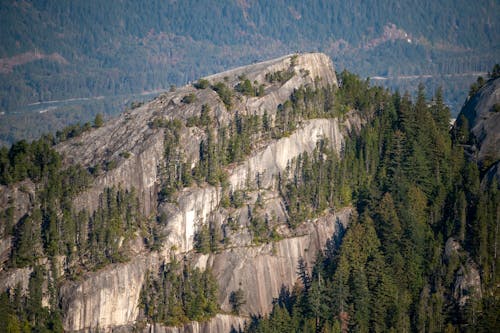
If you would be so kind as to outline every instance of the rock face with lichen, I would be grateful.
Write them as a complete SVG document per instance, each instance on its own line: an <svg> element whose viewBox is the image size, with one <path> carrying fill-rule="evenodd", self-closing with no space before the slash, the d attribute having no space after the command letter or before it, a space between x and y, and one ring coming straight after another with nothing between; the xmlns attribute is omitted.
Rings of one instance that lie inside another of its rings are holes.
<svg viewBox="0 0 500 333"><path fill-rule="evenodd" d="M282 137L262 140L256 137L250 153L242 160L225 167L227 178L224 186L205 183L181 188L172 200L162 200L159 195L166 173L165 150L169 140L177 140L176 156L189 168L194 168L200 159L200 145L208 140L206 132L197 126L180 126L174 137L166 140L167 127L161 124L186 123L199 117L202 108L209 107L217 129L229 125L237 111L241 116L266 115L271 127L276 121L277 111L300 86L314 89L338 86L331 60L326 55L313 53L288 56L231 70L204 78L211 85L222 83L232 89L242 82L250 82L259 92L250 94L235 93L229 105L222 95L212 89L188 86L161 95L151 102L129 111L99 127L56 146L56 150L63 156L63 166L80 165L95 172L91 185L73 199L73 206L79 210L96 211L103 190L111 187L135 191L143 218L158 221L161 234L161 250L153 251L144 246L140 230L126 244L130 258L127 262L111 264L94 271L87 271L75 279L62 279L59 294L63 315L63 326L66 331L89 332L94 330L123 332L142 329L146 332L222 332L243 326L246 316L268 313L281 288L293 286L297 279L296 268L300 257L311 267L318 252L332 236L347 227L352 209L347 207L335 212L328 211L317 219L304 221L293 230L286 226L287 212L276 188L278 179L290 161L305 152L311 153L321 140L326 140L336 153L340 153L347 136L360 130L364 120L352 111L339 118L303 120ZM186 258L191 266L203 269L210 268L218 283L218 303L222 312L230 313L229 295L239 288L243 289L245 301L239 316L219 314L206 323L189 323L183 327L171 328L145 323L140 313L140 298L146 274L175 258ZM224 228L227 245L210 254L195 253L195 234L210 223L220 229L230 218L235 221L232 229ZM250 230L249 208L257 199L261 200L261 210L274 217L270 223L276 231L277 238L261 244L254 244ZM14 197L16 222L32 208L34 191L31 184L20 191L20 187L0 188L0 203L3 207ZM5 289L19 282L26 286L30 271L3 268L0 278L0 285ZM230 211L221 204L226 190L235 191L246 190L243 206ZM0 260L9 256L11 244L8 237L0 240Z"/></svg>

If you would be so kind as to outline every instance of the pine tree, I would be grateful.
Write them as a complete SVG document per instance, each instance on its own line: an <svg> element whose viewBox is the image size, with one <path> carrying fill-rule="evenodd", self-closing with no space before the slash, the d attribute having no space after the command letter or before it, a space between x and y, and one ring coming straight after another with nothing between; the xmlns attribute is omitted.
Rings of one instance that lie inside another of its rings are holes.
<svg viewBox="0 0 500 333"><path fill-rule="evenodd" d="M450 122L451 116L449 108L444 104L443 97L443 91L441 86L436 91L433 100L433 104L431 110L432 116L434 120L441 135L447 137L450 127Z"/></svg>
<svg viewBox="0 0 500 333"><path fill-rule="evenodd" d="M400 243L402 235L401 225L397 213L392 197L390 193L385 193L382 198L379 205L376 210L377 212L377 231L385 253L392 262L400 247Z"/></svg>
<svg viewBox="0 0 500 333"><path fill-rule="evenodd" d="M104 121L103 116L101 113L97 113L94 120L94 127L97 128L102 127L104 125Z"/></svg>

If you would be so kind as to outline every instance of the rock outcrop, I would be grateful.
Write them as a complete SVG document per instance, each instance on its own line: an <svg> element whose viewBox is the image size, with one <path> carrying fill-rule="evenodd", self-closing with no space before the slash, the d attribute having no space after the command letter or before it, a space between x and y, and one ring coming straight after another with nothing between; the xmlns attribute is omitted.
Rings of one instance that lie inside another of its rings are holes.
<svg viewBox="0 0 500 333"><path fill-rule="evenodd" d="M5 215L5 220L0 221L0 236L6 235L8 232L6 231L7 225L13 226L24 216L29 213L35 202L35 186L31 181L27 180L10 187L0 185L0 211L4 209ZM0 239L0 272L3 268L4 264L8 259L11 252L12 244L12 237L5 236ZM7 221L8 218L11 221Z"/></svg>
<svg viewBox="0 0 500 333"><path fill-rule="evenodd" d="M181 327L167 327L157 324L149 325L142 331L145 333L181 333L185 332L194 333L202 333L225 332L239 331L243 329L247 318L223 314L218 314L209 321L200 323L194 322L185 325Z"/></svg>
<svg viewBox="0 0 500 333"><path fill-rule="evenodd" d="M321 139L326 139L339 153L345 136L352 130L360 129L361 120L353 114L342 123L337 119L318 119L307 121L290 136L273 142L266 147L251 156L245 161L236 167L230 172L229 183L233 189L240 189L249 185L257 187L257 180L261 188L270 188L274 186L279 173L284 171L289 161L304 152L311 152ZM210 186L206 186L202 188L192 188L183 190L175 204L163 204L159 210L166 213L168 223L167 228L168 237L166 243L166 249L174 246L182 252L193 250L193 239L197 227L207 222L209 216L219 204L220 198L220 189Z"/></svg>
<svg viewBox="0 0 500 333"><path fill-rule="evenodd" d="M446 243L445 248L445 257L447 261L454 260L459 262L458 268L455 274L453 289L453 297L459 306L463 307L471 300L477 300L482 298L481 281L478 265L473 261L468 253L463 250L459 242L453 238L449 238Z"/></svg>
<svg viewBox="0 0 500 333"><path fill-rule="evenodd" d="M119 264L113 267L109 267L96 273L89 274L81 281L67 282L60 290L64 316L63 326L66 331L81 331L97 329L109 330L116 326L133 324L139 315L139 297L147 266L142 257L125 264Z"/></svg>
<svg viewBox="0 0 500 333"><path fill-rule="evenodd" d="M291 70L296 74L287 81L278 87L272 85L266 88L264 97L256 97L244 98L241 104L236 105L238 110L246 111L248 115L254 113L261 115L266 111L274 114L276 110L276 106L288 99L294 90L302 86L338 86L338 84L333 65L329 57L324 54L318 53L311 53L292 56L288 55L280 58L247 66L237 68L210 76L205 79L212 83L222 81L231 86L235 86L240 80L242 73L249 81L266 82L266 74L282 71L285 72Z"/></svg>
<svg viewBox="0 0 500 333"><path fill-rule="evenodd" d="M361 126L361 120L357 117L352 115L343 121L336 119L316 119L304 122L293 134L288 137L279 140L267 146L263 150L252 156L234 170L229 179L232 186L236 189L244 187L250 181L253 185L258 177L261 187L265 188L273 186L277 175L284 170L291 159L296 157L300 154L306 152L310 153L315 148L317 143L323 139L327 140L332 147L339 154L345 137L345 136L353 130L359 130Z"/></svg>
<svg viewBox="0 0 500 333"><path fill-rule="evenodd" d="M27 267L23 268L15 269L0 273L0 290L6 290L8 289L13 290L17 287L20 286L23 292L28 289L29 279L31 274L33 270L31 267Z"/></svg>
<svg viewBox="0 0 500 333"><path fill-rule="evenodd" d="M166 93L148 104L126 112L116 119L106 122L104 126L58 145L57 150L63 154L65 165L78 164L89 168L113 166L110 170L97 177L91 189L81 194L75 201L75 206L92 211L97 207L99 195L105 187L118 186L126 189L135 188L139 195L142 208L145 215L152 214L156 207L158 171L163 161L163 129L150 127L151 123L156 119L181 119L186 120L190 117L199 116L202 103L208 105L213 111L219 126L226 125L232 116L217 93L211 89L196 89L191 86L184 86L173 92ZM278 105L285 102L294 90L302 86L320 87L325 86L337 86L337 81L331 60L326 55L313 53L284 57L235 69L207 77L211 83L222 82L232 89L244 76L250 80L265 83L266 74L278 71L291 71L294 75L283 84L266 83L265 96L259 97L238 96L234 99L232 109L247 115L268 113L272 121ZM181 136L183 149L187 159L195 163L199 156L199 144L204 137L194 129L187 129ZM189 103L183 102L183 97L194 93L195 102Z"/></svg>
<svg viewBox="0 0 500 333"><path fill-rule="evenodd" d="M461 112L468 121L470 132L473 137L471 140L473 144L469 150L472 151L474 157L482 170L489 175L484 179L491 180L495 175L500 184L500 170L498 166L500 159L500 77L487 82L479 91L468 100Z"/></svg>
<svg viewBox="0 0 500 333"><path fill-rule="evenodd" d="M65 157L65 164L79 164L87 167L104 166L111 163L116 164L115 168L97 177L91 188L78 196L74 201L74 206L89 211L94 211L98 204L99 196L105 188L114 186L124 189L136 189L144 216L148 216L156 210L158 167L163 161L163 134L161 130L152 131L148 126L147 120L148 110L138 109L133 120L123 120L111 121L106 126L85 134L73 141L63 144L57 148ZM130 154L127 158L123 157L124 154ZM142 115L140 111L145 111Z"/></svg>
<svg viewBox="0 0 500 333"><path fill-rule="evenodd" d="M201 268L211 268L219 284L219 302L223 311L231 312L232 310L229 300L230 294L241 288L245 296L245 302L240 309L241 313L247 315L266 314L271 311L273 299L277 298L282 287L291 289L297 280L297 270L299 258L303 259L308 266L312 267L319 251L324 249L327 240L347 227L352 211L349 207L335 214L328 214L316 220L307 222L297 231L300 235L296 237L286 238L276 242L257 246L239 247L238 246L224 250L219 253L199 256L193 260L195 266Z"/></svg>
<svg viewBox="0 0 500 333"><path fill-rule="evenodd" d="M312 267L319 250L323 249L327 240L347 227L352 210L348 207L335 214L328 214L316 220L305 223L296 230L297 236L286 238L276 242L262 245L235 246L214 254L205 255L195 254L190 256L190 261L193 266L202 269L211 268L219 288L218 301L223 311L228 312L232 310L229 300L230 293L240 288L244 290L245 302L241 309L242 314L247 315L268 313L271 309L273 298L278 297L281 287L291 288L297 280L297 267L299 258L303 258L308 267ZM81 281L67 282L60 290L64 314L64 328L69 331L86 331L97 328L109 332L115 327L127 325L132 326L138 317L139 311L139 297L145 274L149 270L154 271L164 259L153 254L146 257L142 255L127 263L114 265L95 273L89 273ZM219 330L209 330L210 327L224 327L235 323L231 321L216 322L207 326L190 324L189 327L195 327L193 332L224 332ZM178 332L176 328L164 332ZM154 327L161 332L159 326Z"/></svg>

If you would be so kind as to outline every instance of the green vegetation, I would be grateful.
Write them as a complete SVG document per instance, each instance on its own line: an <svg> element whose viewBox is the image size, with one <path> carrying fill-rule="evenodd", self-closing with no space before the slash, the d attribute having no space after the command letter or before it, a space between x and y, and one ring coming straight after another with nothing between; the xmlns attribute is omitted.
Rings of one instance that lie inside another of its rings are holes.
<svg viewBox="0 0 500 333"><path fill-rule="evenodd" d="M84 210L77 212L71 206L70 200L79 186L84 189L85 181L81 185L73 183L62 186L76 186L62 190L61 194L67 196L63 199L50 192L42 192L40 200L42 209L36 209L18 223L13 233L14 239L12 255L10 261L14 267L23 267L34 264L38 258L45 257L53 258L58 255L65 255L72 264L66 271L67 277L75 277L76 272L82 269L96 269L112 262L120 262L126 260L126 247L119 244L127 241L141 225L142 219L138 210L138 203L134 191L125 191L109 188L101 195L97 210L91 214ZM77 180L80 176L82 171L75 169L70 179ZM55 185L47 189L56 190ZM58 211L63 212L59 217ZM63 182L69 181L67 177Z"/></svg>
<svg viewBox="0 0 500 333"><path fill-rule="evenodd" d="M264 94L264 85L260 84L260 86L256 80L252 86L252 83L246 78L243 80L235 86L235 90L240 93L244 95L252 97L265 95Z"/></svg>
<svg viewBox="0 0 500 333"><path fill-rule="evenodd" d="M51 141L48 137L29 143L23 140L14 144L8 149L4 147L0 148L0 184L6 185L21 181L29 177L33 182L38 182L45 178L55 176L61 166L61 157L52 147Z"/></svg>
<svg viewBox="0 0 500 333"><path fill-rule="evenodd" d="M88 122L82 125L79 124L67 126L60 130L56 131L55 139L51 139L51 140L54 144L68 140L79 136L83 133L92 129L92 125ZM50 138L50 135L46 136Z"/></svg>
<svg viewBox="0 0 500 333"><path fill-rule="evenodd" d="M164 135L164 146L165 168L162 172L163 175L162 180L162 187L159 194L159 201L174 201L174 194L180 189L191 184L192 180L189 164L183 160L183 157L178 146L179 142L179 132L182 126L183 126L180 120L166 121L160 119L156 119L153 124L154 127L161 127L165 128Z"/></svg>
<svg viewBox="0 0 500 333"><path fill-rule="evenodd" d="M43 137L30 143L24 140L19 141L14 143L9 149L5 147L0 147L0 184L7 185L21 181L28 178L35 182L39 182L46 178L54 177L61 167L61 156L52 148L55 144L77 137L83 133L92 129L90 122L83 125L71 125L59 131L57 131L55 137L51 134L44 135ZM99 127L103 125L103 116L98 114L94 122L94 127Z"/></svg>
<svg viewBox="0 0 500 333"><path fill-rule="evenodd" d="M141 228L143 220L139 210L139 204L134 191L124 191L119 189L109 188L101 196L97 210L91 214L84 211L74 214L76 227L75 238L72 240L79 250L75 255L80 256L79 261L83 263L87 269L97 269L109 263L127 261L126 253L127 247L121 245L134 236L134 232ZM74 255L70 251L68 255ZM72 269L69 273L73 273Z"/></svg>
<svg viewBox="0 0 500 333"><path fill-rule="evenodd" d="M342 207L350 204L351 200L349 185L344 177L344 173L339 169L338 158L336 152L329 148L327 142L320 141L317 148L311 155L304 153L300 155L290 163L286 170L285 174L281 175L282 179L279 190L284 199L289 218L288 223L290 227L294 228L299 224L308 219L321 213L328 207Z"/></svg>
<svg viewBox="0 0 500 333"><path fill-rule="evenodd" d="M492 70L488 74L489 78L491 79L495 79L499 77L500 77L500 63L499 65L498 63L494 65Z"/></svg>
<svg viewBox="0 0 500 333"><path fill-rule="evenodd" d="M195 83L192 85L197 89L205 89L209 87L210 85L209 81L205 79L200 79Z"/></svg>
<svg viewBox="0 0 500 333"><path fill-rule="evenodd" d="M498 303L494 295L498 278L496 272L498 260L494 255L499 196L496 182L481 191L479 184L480 174L476 165L466 161L459 141L452 141L448 132L449 111L443 104L438 90L432 104L426 101L422 86L414 103L409 97L375 90L377 98L358 99L369 94L370 87L362 81L348 76L338 92L346 106L361 107L374 115L358 136L347 141L339 159L320 144L311 156L303 154L291 164L280 188L286 202L292 225L308 217L320 214L323 208L352 203L358 211L342 239L334 234L325 251L320 253L310 275L302 262L297 265L300 282L292 291L282 290L269 316L252 322L246 332L300 331L305 332L338 332L347 330L355 332L416 331L492 331L497 327ZM453 294L456 274L461 269L467 269L469 255L478 265L481 278L482 298L472 289L464 305L459 305ZM456 254L445 254L445 244L451 237L462 246Z"/></svg>
<svg viewBox="0 0 500 333"><path fill-rule="evenodd" d="M195 126L203 128L210 125L212 122L212 116L210 107L206 104L203 104L202 107L201 112L199 117L196 117L196 116L188 118L186 122L186 126L189 127Z"/></svg>
<svg viewBox="0 0 500 333"><path fill-rule="evenodd" d="M280 241L283 237L279 235L276 230L276 226L272 227L272 218L263 212L259 211L258 207L254 206L251 212L251 217L250 221L249 230L252 236L252 242L257 245L265 243Z"/></svg>
<svg viewBox="0 0 500 333"><path fill-rule="evenodd" d="M99 113L95 116L94 123L94 127L98 128L103 126L104 122L104 121L103 117L101 113Z"/></svg>
<svg viewBox="0 0 500 333"><path fill-rule="evenodd" d="M290 79L295 75L293 69L288 69L290 70L282 70L271 73L266 73L265 78L269 83L273 83L278 82L282 84L289 80Z"/></svg>
<svg viewBox="0 0 500 333"><path fill-rule="evenodd" d="M182 98L181 102L185 103L186 104L190 104L196 101L196 95L194 93L190 93Z"/></svg>
<svg viewBox="0 0 500 333"><path fill-rule="evenodd" d="M229 299L229 301L232 307L233 311L234 314L238 315L240 311L241 306L245 304L244 296L244 292L240 287L238 290L231 292Z"/></svg>
<svg viewBox="0 0 500 333"><path fill-rule="evenodd" d="M223 82L219 82L212 86L212 90L216 91L223 102L225 104L226 108L230 109L232 105L232 101L233 93L231 89L225 84Z"/></svg>
<svg viewBox="0 0 500 333"><path fill-rule="evenodd" d="M499 195L496 182L481 187L480 180L485 170L466 160L462 145L472 142L466 118L461 116L450 134L448 122L450 112L443 102L442 92L438 89L431 101L426 99L423 86L418 86L416 99L375 86L344 70L339 76L340 87L311 88L301 86L277 109L273 127L269 114L244 116L235 110L228 126L214 127L215 118L207 104L203 105L198 116L187 121L155 119L148 126L164 129L165 167L160 168L161 182L160 199L175 203L177 192L195 181L223 187L221 206L229 212L227 227L238 229L231 211L248 203L249 227L254 245L280 239L273 227L275 222L262 211L262 197L250 204L246 191L228 191L225 167L243 161L258 144L289 135L305 120L321 117L347 119L354 109L366 124L343 143L341 151L336 153L327 140L320 140L313 152L299 154L277 178L277 188L285 204L289 226L294 229L302 222L343 206L352 205L356 211L348 229L332 236L323 252L319 253L311 274L302 259L296 269L300 282L292 290L282 289L270 316L253 320L245 330L252 332L336 332L348 330L353 332L418 331L496 331L499 303L496 297L498 260L495 256ZM161 215L157 221L146 219L140 212L138 199L133 190L107 188L100 195L95 211L76 210L71 201L91 184L92 174L78 165L62 169L61 158L52 147L55 138L47 137L33 143L21 142L0 150L1 183L14 187L27 178L35 183L33 209L18 221L14 221L15 202L10 202L0 216L6 222L1 234L13 236L13 247L7 267L34 267L27 294L23 297L17 289L0 295L0 327L7 327L13 331L61 331L61 310L57 291L59 278L78 279L83 273L128 260L128 242L140 234L149 251L161 250L162 234L158 224L166 222ZM149 273L141 293L141 310L147 321L179 326L191 320L206 321L218 311L216 283L210 271L203 272L173 260L155 272ZM217 252L225 243L220 226L209 222L199 227L195 237L195 250L202 253ZM179 148L179 139L183 126L197 126L205 132L194 169ZM457 274L471 269L470 262L475 262L481 278L482 299L470 288L464 305L454 295ZM240 312L247 290L232 291L229 300L234 313ZM42 307L41 297L43 281L48 282L50 308ZM234 93L223 83L217 83L214 87L223 100ZM63 277L57 277L56 260L61 255L66 259ZM116 167L116 159L95 167L93 174ZM455 253L446 253L445 246L449 240L461 246ZM42 257L49 260L44 269L37 265Z"/></svg>
<svg viewBox="0 0 500 333"><path fill-rule="evenodd" d="M479 91L489 80L493 80L499 77L500 77L500 64L495 64L491 72L488 72L488 80L486 80L481 76L478 77L475 83L474 83L470 86L469 93L468 97L470 98L471 97Z"/></svg>
<svg viewBox="0 0 500 333"><path fill-rule="evenodd" d="M301 87L293 92L289 100L284 103L279 105L277 110L275 122L275 127L271 129L271 135L274 139L289 135L295 130L302 120L322 117L329 118L339 114L334 108L333 103L336 89L333 87L322 88L315 90L310 87ZM264 126L268 127L269 125Z"/></svg>
<svg viewBox="0 0 500 333"><path fill-rule="evenodd" d="M194 239L194 248L197 252L206 254L212 252L216 252L221 246L224 242L221 229L211 222L207 225L203 225L195 234Z"/></svg>
<svg viewBox="0 0 500 333"><path fill-rule="evenodd" d="M203 321L207 320L216 314L218 310L217 298L217 284L211 272L207 270L203 272L196 268L192 269L186 264L180 264L175 258L169 263L163 264L158 273L150 273L147 277L142 289L140 299L140 306L146 318L155 323L162 323L171 326L177 326L194 320L199 321Z"/></svg>
<svg viewBox="0 0 500 333"><path fill-rule="evenodd" d="M29 294L25 298L20 284L12 290L0 293L0 326L4 332L15 333L21 333L38 332L47 333L51 332L62 333L63 331L61 315L59 309L50 310L46 307L42 306L42 299L43 293L42 288L44 281L48 281L50 288L54 288L55 281L49 277L46 271L41 266L35 266L30 276L27 293Z"/></svg>
<svg viewBox="0 0 500 333"><path fill-rule="evenodd" d="M17 268L30 267L34 269L26 296L18 289L8 291L0 296L0 327L9 327L13 332L18 331L18 326L24 332L62 332L61 311L58 302L57 288L61 279L77 279L85 272L98 269L110 263L127 261L128 242L138 231L142 233L148 246L154 250L160 238L154 238L156 231L156 222L146 220L139 211L139 204L134 189L130 191L107 187L99 197L95 211L88 212L80 207L73 207L73 199L88 188L92 181L92 176L89 171L78 165L63 168L60 155L51 147L57 139L51 136L46 136L41 139L30 143L23 141L16 143L9 149L0 148L1 184L15 187L29 195L31 208L18 222L14 220L16 198L11 198L5 210L0 213L2 223L1 232L3 238L12 237L12 248L8 261L4 263L6 268ZM42 290L48 287L50 307L41 306ZM107 169L113 168L116 160L105 164ZM48 259L46 266L39 267L41 259ZM60 258L64 258L64 267L60 267ZM29 178L30 182L19 183ZM63 277L58 271L63 268Z"/></svg>
<svg viewBox="0 0 500 333"><path fill-rule="evenodd" d="M160 193L160 200L175 201L176 191L191 185L194 180L198 183L206 182L212 185L224 185L227 177L224 167L232 163L240 162L250 153L256 138L261 138L262 123L260 117L256 115L250 116L243 116L236 112L233 119L228 126L215 129L213 125L214 119L210 107L206 104L202 106L200 117L189 117L185 125L189 127L196 126L203 128L205 132L205 137L200 144L198 163L191 170L191 161L187 160L180 151L178 145L179 131L183 125L179 120L165 122L159 119L155 120L151 126L165 128L165 153L166 167L163 173L163 184Z"/></svg>
<svg viewBox="0 0 500 333"><path fill-rule="evenodd" d="M72 205L72 200L90 185L91 177L88 171L78 166L61 169L60 162L54 163L47 159L44 163L36 164L23 173L14 172L14 175L27 175L36 183L33 209L18 221L13 220L13 205L0 214L7 224L2 225L2 237L12 236L12 250L6 266L11 268L34 267L27 295L23 296L19 288L7 291L0 296L0 327L11 327L13 333L20 327L23 332L62 332L61 315L57 295L58 282L63 278L77 279L86 271L98 269L110 263L127 261L128 242L140 230L144 235L145 241L152 250L157 249L161 238L157 236L156 222L148 222L141 215L137 198L133 190L129 191L107 187L100 196L96 210L90 213L85 210L76 210ZM41 305L42 289L45 280L48 284L50 308ZM26 152L37 154L40 142L35 142L30 149L22 150L22 158L16 159L17 163L30 159L26 156ZM60 255L65 257L64 276L60 277L56 266ZM49 273L38 265L41 258L48 258ZM56 154L46 154L47 158L54 157L54 161L59 161ZM16 145L12 147L31 147L24 144ZM19 170L15 163L13 170Z"/></svg>
<svg viewBox="0 0 500 333"><path fill-rule="evenodd" d="M127 151L124 151L119 154L119 155L124 158L127 159L131 156L131 153Z"/></svg>

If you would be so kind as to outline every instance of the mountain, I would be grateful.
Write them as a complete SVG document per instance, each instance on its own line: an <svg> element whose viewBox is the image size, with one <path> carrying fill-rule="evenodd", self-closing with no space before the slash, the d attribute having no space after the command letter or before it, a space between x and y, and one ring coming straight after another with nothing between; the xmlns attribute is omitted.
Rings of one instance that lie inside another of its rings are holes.
<svg viewBox="0 0 500 333"><path fill-rule="evenodd" d="M494 330L498 325L498 260L494 255L498 215L498 185L494 182L479 186L484 175L474 161L465 159L463 128L449 131L450 113L439 90L429 102L421 85L415 100L373 85L346 71L337 74L327 54L302 52L200 78L193 84L175 88L106 122L97 116L93 125L74 127L74 134L66 138L47 135L31 143L21 141L0 150L0 213L1 221L0 324L12 331L125 332L196 332L346 331ZM495 95L493 78L471 97L478 115Z"/></svg>
<svg viewBox="0 0 500 333"><path fill-rule="evenodd" d="M308 94L336 88L337 82L331 61L322 53L284 57L207 77L196 87L186 86L160 96L151 102L130 111L98 128L88 129L79 136L56 145L54 153L60 157L56 174L41 177L42 187L31 177L20 182L3 181L12 185L2 188L2 204L14 222L11 228L12 241L4 225L2 287L13 290L17 283L28 290L35 267L42 267L47 288L41 286L42 305L58 303L63 329L70 331L105 329L134 324L138 319L145 320L139 306L149 285L146 281L158 279L157 271L188 257L192 268L210 268L218 287L216 312L231 312L230 293L244 287L248 298L240 311L244 314L268 311L281 286L295 283L295 264L301 255L310 262L316 252L340 225L347 223L351 209L347 208L295 229L286 228L287 213L275 188L278 175L286 169L289 160L305 152L312 152L319 141L329 139L339 151L344 136L352 128L359 128L361 119L353 113L341 121L334 119L312 119L299 125L278 120L278 110L299 87L307 87ZM40 235L23 245L27 223ZM218 315L214 320L241 322L238 317ZM178 324L198 317L188 316L176 318ZM267 273L255 281L254 269ZM16 177L17 167L13 162L8 169ZM48 217L47 202L55 215ZM199 239L206 231L209 241ZM261 130L266 116L267 131ZM51 288L57 288L56 296L49 293ZM25 245L35 250L24 253ZM259 298L250 290L259 290ZM11 150L19 150L16 143Z"/></svg>
<svg viewBox="0 0 500 333"><path fill-rule="evenodd" d="M70 124L88 122L99 112L110 115L118 114L133 101L143 101L153 94L169 89L170 85L183 85L200 77L232 67L299 51L320 51L330 55L339 70L348 68L385 86L414 92L418 81L424 81L433 92L440 84L444 89L445 102L457 113L466 94L469 80L484 74L498 60L500 33L498 14L500 10L497 1L419 1L352 1L348 2L317 0L306 3L294 0L269 2L259 0L229 1L150 1L146 4L129 0L117 2L86 1L54 2L37 0L23 1L12 0L1 2L0 19L0 141L8 145L20 139L34 139L47 132L54 132Z"/></svg>

